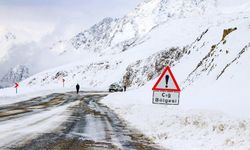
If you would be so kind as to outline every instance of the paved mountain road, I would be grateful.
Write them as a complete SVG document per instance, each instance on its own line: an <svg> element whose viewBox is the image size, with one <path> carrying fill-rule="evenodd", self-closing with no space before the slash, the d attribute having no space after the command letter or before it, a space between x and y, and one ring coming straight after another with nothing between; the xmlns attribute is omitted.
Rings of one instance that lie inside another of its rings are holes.
<svg viewBox="0 0 250 150"><path fill-rule="evenodd" d="M19 138L14 138L4 145L0 146L0 149L9 149L32 150L79 150L83 149L103 150L107 149L112 150L112 149L116 150L120 149L129 150L135 149L142 150L146 149L147 150L162 149L142 134L135 130L128 127L113 111L99 103L98 101L106 95L105 93L82 93L78 95L74 93L59 94L55 93L44 97L39 97L26 101L0 107L0 124L16 120L56 109L72 103L76 104L67 108L67 112L70 112L70 116L63 120L59 127L54 130L29 138L31 134L20 134ZM10 133L20 133L25 132L25 129L19 130L23 125L27 130L31 129L29 127L39 124L46 125L46 121L53 119L54 115L48 115L48 117L42 118L36 122L19 125L20 127L10 131L3 130L7 139L14 135ZM1 141L1 134L0 139Z"/></svg>

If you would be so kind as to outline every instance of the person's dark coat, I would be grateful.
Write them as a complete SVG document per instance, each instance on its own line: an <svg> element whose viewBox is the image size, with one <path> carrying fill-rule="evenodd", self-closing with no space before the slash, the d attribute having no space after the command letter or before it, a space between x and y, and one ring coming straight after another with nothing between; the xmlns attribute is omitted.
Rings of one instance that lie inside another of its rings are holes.
<svg viewBox="0 0 250 150"><path fill-rule="evenodd" d="M79 93L80 85L78 83L76 86L77 95Z"/></svg>

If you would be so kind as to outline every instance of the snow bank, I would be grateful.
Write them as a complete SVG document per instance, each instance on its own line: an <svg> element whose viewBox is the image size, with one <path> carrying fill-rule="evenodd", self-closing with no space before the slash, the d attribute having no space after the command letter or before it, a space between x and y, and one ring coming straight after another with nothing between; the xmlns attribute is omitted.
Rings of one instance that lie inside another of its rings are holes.
<svg viewBox="0 0 250 150"><path fill-rule="evenodd" d="M236 119L236 118L225 114L219 111L208 109L191 109L182 101L185 101L185 95L181 94L180 105L178 106L156 105L152 104L152 92L151 88L153 85L154 81L141 88L136 90L132 90L125 93L114 93L103 99L102 102L114 110L122 118L126 120L129 125L140 130L156 142L165 147L171 149L201 150L210 149L215 149L219 150L224 149L232 149L242 150L250 147L250 120L242 119Z"/></svg>

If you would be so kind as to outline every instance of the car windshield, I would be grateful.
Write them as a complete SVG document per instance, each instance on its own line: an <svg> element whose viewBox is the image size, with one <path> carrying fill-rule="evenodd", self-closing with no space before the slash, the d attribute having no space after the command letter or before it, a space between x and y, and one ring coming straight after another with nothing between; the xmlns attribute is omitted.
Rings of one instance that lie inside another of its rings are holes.
<svg viewBox="0 0 250 150"><path fill-rule="evenodd" d="M110 88L120 88L122 87L118 84L112 84L111 83Z"/></svg>

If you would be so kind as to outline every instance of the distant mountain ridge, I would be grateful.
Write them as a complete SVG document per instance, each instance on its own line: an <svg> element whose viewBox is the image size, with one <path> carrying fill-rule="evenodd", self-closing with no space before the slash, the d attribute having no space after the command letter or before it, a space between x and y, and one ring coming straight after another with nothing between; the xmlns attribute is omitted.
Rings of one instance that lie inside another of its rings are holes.
<svg viewBox="0 0 250 150"><path fill-rule="evenodd" d="M135 43L140 43L140 39L149 32L155 27L165 22L170 19L174 19L190 17L199 16L203 15L207 13L215 13L216 11L217 0L164 0L148 0L143 2L139 5L132 11L128 14L121 18L116 19L110 18L104 18L103 20L84 31L79 33L69 40L61 41L52 45L51 49L55 51L65 52L75 50L87 50L97 52L103 51L107 51L108 48L113 53L121 52L135 45Z"/></svg>
<svg viewBox="0 0 250 150"><path fill-rule="evenodd" d="M246 55L249 41L247 37L249 14L248 12L236 11L229 13L223 14L217 6L218 0L147 0L138 5L135 9L123 17L118 19L106 18L90 28L65 41L61 41L51 48L57 51L60 47L65 57L70 52L93 52L100 55L94 57L92 62L85 63L83 59L76 64L63 66L40 73L25 82L32 86L40 85L45 86L51 84L57 85L58 81L56 74L59 72L64 72L66 80L82 83L89 86L102 86L106 87L113 82L118 82L133 87L143 86L149 81L155 79L166 65L173 67L181 64L187 68L185 74L181 80L183 89L190 86L200 78L207 77L211 77L216 80L225 74L224 70L228 70L227 65L232 64L237 57L242 55L237 54L244 49L243 55ZM241 34L246 38L239 38L242 42L234 43L234 38L240 35Z"/></svg>
<svg viewBox="0 0 250 150"><path fill-rule="evenodd" d="M29 71L29 70L26 66L22 65L18 65L13 68L12 68L4 75L0 81L0 86L5 87L13 86L15 82L19 82L24 80L30 76Z"/></svg>

